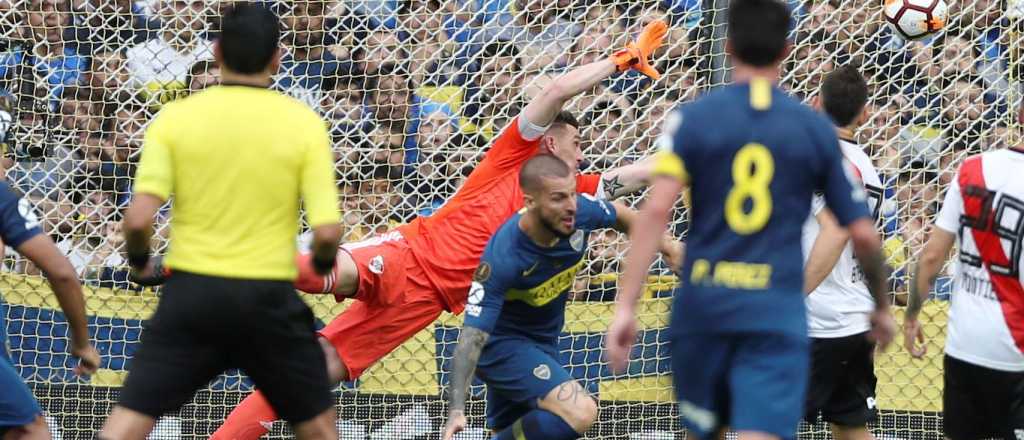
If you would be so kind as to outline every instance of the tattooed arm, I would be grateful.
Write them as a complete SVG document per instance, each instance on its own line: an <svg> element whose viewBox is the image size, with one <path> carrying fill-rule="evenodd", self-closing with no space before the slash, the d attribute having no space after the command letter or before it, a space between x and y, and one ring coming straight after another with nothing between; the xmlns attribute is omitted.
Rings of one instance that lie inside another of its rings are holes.
<svg viewBox="0 0 1024 440"><path fill-rule="evenodd" d="M634 163L616 168L602 174L601 178L599 195L603 198L611 200L640 191L644 188L649 185L655 162L654 155L642 159Z"/></svg>
<svg viewBox="0 0 1024 440"><path fill-rule="evenodd" d="M451 386L449 398L449 412L464 411L470 383L484 345L489 337L488 333L472 327L463 327L453 359L451 378Z"/></svg>
<svg viewBox="0 0 1024 440"><path fill-rule="evenodd" d="M937 276L955 241L955 235L938 227L933 227L928 241L922 250L918 261L914 268L904 323L904 346L913 357L920 358L926 354L927 348L922 326L918 319L919 314Z"/></svg>

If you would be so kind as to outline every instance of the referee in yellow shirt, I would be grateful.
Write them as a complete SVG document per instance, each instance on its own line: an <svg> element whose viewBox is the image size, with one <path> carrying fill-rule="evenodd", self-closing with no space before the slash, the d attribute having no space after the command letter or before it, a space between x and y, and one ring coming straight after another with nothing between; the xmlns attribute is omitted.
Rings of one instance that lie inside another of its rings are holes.
<svg viewBox="0 0 1024 440"><path fill-rule="evenodd" d="M314 235L315 267L324 275L333 267L341 233L333 164L326 125L310 107L268 88L280 62L279 21L267 8L241 1L223 16L220 36L214 53L221 70L223 83L165 106L148 128L135 181L133 200L124 217L124 227L129 264L143 277L154 268L149 256L153 219L162 205L173 196L171 215L171 243L164 264L172 270L154 316L146 323L141 346L133 360L118 403L99 434L101 439L144 439L160 416L180 408L194 393L226 369L241 368L265 394L275 411L292 425L299 439L336 439L332 390L327 377L325 358L316 340L313 313L298 297L291 284L297 273L295 258L301 200Z"/></svg>

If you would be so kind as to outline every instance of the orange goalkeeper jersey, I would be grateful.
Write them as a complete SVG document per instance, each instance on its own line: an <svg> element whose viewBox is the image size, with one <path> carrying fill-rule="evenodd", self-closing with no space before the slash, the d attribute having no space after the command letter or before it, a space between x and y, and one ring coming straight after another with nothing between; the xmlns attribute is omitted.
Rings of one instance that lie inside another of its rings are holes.
<svg viewBox="0 0 1024 440"><path fill-rule="evenodd" d="M520 167L538 151L540 139L530 141L522 137L517 118L494 140L492 148L455 194L432 216L419 218L399 229L407 239L417 261L423 268L430 282L437 287L449 311L457 314L463 310L471 280L486 245L493 233L511 216L524 206L518 178ZM595 195L601 178L597 173L577 176L577 192Z"/></svg>

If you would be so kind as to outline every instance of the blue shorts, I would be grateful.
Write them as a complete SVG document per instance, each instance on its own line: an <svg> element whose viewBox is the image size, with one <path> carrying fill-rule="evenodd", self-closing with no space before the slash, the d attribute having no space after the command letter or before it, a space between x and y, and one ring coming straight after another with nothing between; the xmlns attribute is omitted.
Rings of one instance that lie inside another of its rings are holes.
<svg viewBox="0 0 1024 440"><path fill-rule="evenodd" d="M4 352L4 347L0 344L0 433L6 428L20 427L32 423L42 412L27 386L15 369L10 360Z"/></svg>
<svg viewBox="0 0 1024 440"><path fill-rule="evenodd" d="M486 413L488 428L499 430L509 426L528 412L537 408L538 401L561 384L573 379L558 360L556 347L542 345L523 339L498 337L488 341L480 357L476 371L477 377L485 383L487 388L487 402Z"/></svg>
<svg viewBox="0 0 1024 440"><path fill-rule="evenodd" d="M808 337L781 333L725 333L721 334L686 334L673 336L671 353L674 385L679 404L679 411L684 427L702 439L717 438L719 431L727 427L739 431L756 431L776 435L784 439L794 439L802 416L809 373L809 344Z"/></svg>

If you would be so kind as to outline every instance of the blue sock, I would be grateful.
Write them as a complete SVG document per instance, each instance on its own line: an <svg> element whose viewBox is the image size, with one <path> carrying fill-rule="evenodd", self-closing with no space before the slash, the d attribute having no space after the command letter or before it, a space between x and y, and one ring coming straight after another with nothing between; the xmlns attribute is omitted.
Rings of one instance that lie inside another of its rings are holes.
<svg viewBox="0 0 1024 440"><path fill-rule="evenodd" d="M582 436L560 417L548 411L540 409L535 409L524 416L492 438L492 440L574 440Z"/></svg>

